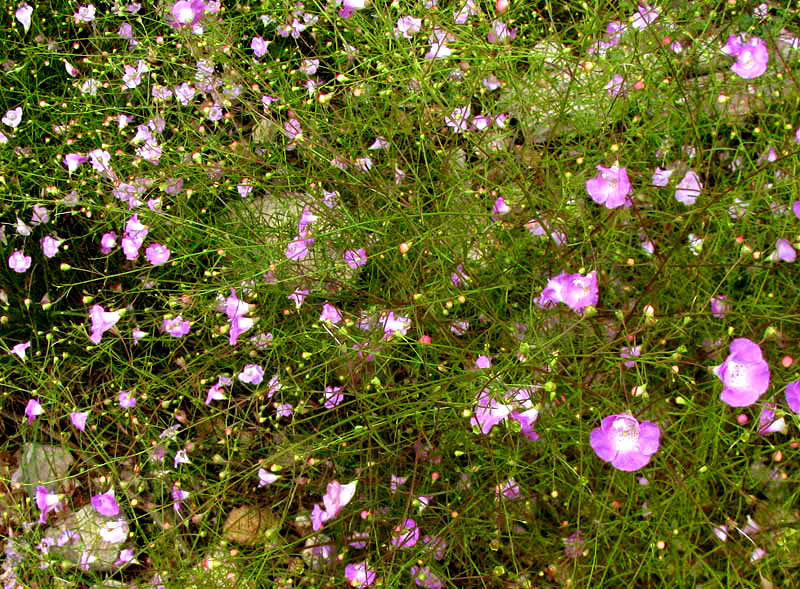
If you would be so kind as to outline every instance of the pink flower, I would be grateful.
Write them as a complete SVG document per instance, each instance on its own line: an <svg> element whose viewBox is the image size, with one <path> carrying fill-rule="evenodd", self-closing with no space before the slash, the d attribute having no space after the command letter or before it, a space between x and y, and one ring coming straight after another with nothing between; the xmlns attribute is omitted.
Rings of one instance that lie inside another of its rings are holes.
<svg viewBox="0 0 800 589"><path fill-rule="evenodd" d="M285 256L288 259L292 261L301 261L307 258L310 255L309 248L314 242L313 238L304 239L298 235L294 240L287 245Z"/></svg>
<svg viewBox="0 0 800 589"><path fill-rule="evenodd" d="M336 516L354 497L357 485L357 480L342 486L338 481L334 480L327 485L326 493L323 497L324 511L319 504L315 504L311 515L313 531L318 531L326 521Z"/></svg>
<svg viewBox="0 0 800 589"><path fill-rule="evenodd" d="M495 490L497 497L501 496L507 499L514 500L520 498L520 488L517 482L512 478L510 478L501 485L497 485Z"/></svg>
<svg viewBox="0 0 800 589"><path fill-rule="evenodd" d="M476 360L475 364L477 369L487 369L491 367L491 360L488 356L480 355Z"/></svg>
<svg viewBox="0 0 800 589"><path fill-rule="evenodd" d="M415 583L418 587L422 587L426 589L443 589L447 586L442 578L435 573L427 566L415 566L410 566L410 573Z"/></svg>
<svg viewBox="0 0 800 589"><path fill-rule="evenodd" d="M323 306L322 312L319 319L321 321L331 321L331 323L336 324L342 321L342 316L340 311L336 307L326 302Z"/></svg>
<svg viewBox="0 0 800 589"><path fill-rule="evenodd" d="M668 185L670 177L674 172L674 168L662 169L657 167L652 176L651 181L651 185L659 187L664 187Z"/></svg>
<svg viewBox="0 0 800 589"><path fill-rule="evenodd" d="M62 510L63 506L59 495L52 493L44 486L39 485L36 489L35 495L37 507L41 512L39 520L39 523L46 523L49 512L53 511L58 512Z"/></svg>
<svg viewBox="0 0 800 589"><path fill-rule="evenodd" d="M131 392L122 390L118 394L118 401L121 408L126 409L130 409L136 406L137 402L135 398Z"/></svg>
<svg viewBox="0 0 800 589"><path fill-rule="evenodd" d="M171 253L169 249L165 246L157 243L148 246L145 250L145 256L150 263L155 266L161 265L165 263L169 260Z"/></svg>
<svg viewBox="0 0 800 589"><path fill-rule="evenodd" d="M70 413L70 420L72 425L78 430L82 432L85 430L86 424L88 419L89 413L88 411L84 412L74 412Z"/></svg>
<svg viewBox="0 0 800 589"><path fill-rule="evenodd" d="M18 273L23 273L27 271L31 265L33 259L29 256L27 256L21 251L17 250L11 254L8 260L8 264L11 269Z"/></svg>
<svg viewBox="0 0 800 589"><path fill-rule="evenodd" d="M262 487L270 485L277 481L280 477L280 475L273 474L262 468L258 470L259 483L259 487Z"/></svg>
<svg viewBox="0 0 800 589"><path fill-rule="evenodd" d="M399 18L398 19L394 33L396 38L400 36L409 39L421 30L422 19L410 16L404 16Z"/></svg>
<svg viewBox="0 0 800 589"><path fill-rule="evenodd" d="M187 335L190 330L190 321L184 320L179 316L172 319L165 319L162 324L162 330L173 337L181 337Z"/></svg>
<svg viewBox="0 0 800 589"><path fill-rule="evenodd" d="M342 387L326 387L324 394L324 407L328 409L332 409L341 403L344 399L344 393L342 393Z"/></svg>
<svg viewBox="0 0 800 589"><path fill-rule="evenodd" d="M761 435L778 432L785 433L787 432L788 426L783 417L777 418L775 414L776 407L775 403L770 402L763 405L759 416L759 428L758 433Z"/></svg>
<svg viewBox="0 0 800 589"><path fill-rule="evenodd" d="M106 493L96 495L91 498L91 505L99 514L105 517L114 517L119 514L120 510L117 500L116 500L113 488Z"/></svg>
<svg viewBox="0 0 800 589"><path fill-rule="evenodd" d="M302 305L306 297L309 293L309 289L299 289L290 294L287 298L295 303L296 308L299 309Z"/></svg>
<svg viewBox="0 0 800 589"><path fill-rule="evenodd" d="M62 241L52 236L46 236L40 241L44 256L50 258L54 257L58 253L58 249Z"/></svg>
<svg viewBox="0 0 800 589"><path fill-rule="evenodd" d="M600 173L595 177L586 182L586 189L590 196L596 203L604 205L609 209L613 209L622 206L631 206L632 202L629 197L632 192L632 187L628 177L627 170L619 167L617 162L612 167L608 168L601 166L595 166Z"/></svg>
<svg viewBox="0 0 800 589"><path fill-rule="evenodd" d="M257 57L262 57L266 54L270 41L268 41L259 36L252 37L250 46L252 50Z"/></svg>
<svg viewBox="0 0 800 589"><path fill-rule="evenodd" d="M36 418L44 413L43 408L38 399L30 399L27 403L24 412L25 415L28 419L31 425Z"/></svg>
<svg viewBox="0 0 800 589"><path fill-rule="evenodd" d="M418 542L420 535L417 523L411 518L405 520L403 524L394 528L391 541L391 545L396 548L405 549L414 547Z"/></svg>
<svg viewBox="0 0 800 589"><path fill-rule="evenodd" d="M12 109L6 112L4 116L0 120L6 125L12 128L17 128L21 124L23 111L22 107L17 107L14 109Z"/></svg>
<svg viewBox="0 0 800 589"><path fill-rule="evenodd" d="M264 369L258 365L252 364L247 364L244 368L237 376L238 380L241 382L254 385L258 385L263 382L264 374Z"/></svg>
<svg viewBox="0 0 800 589"><path fill-rule="evenodd" d="M751 79L759 77L766 71L769 59L769 53L765 42L761 39L757 37L752 37L745 43L742 35L731 35L722 50L726 54L738 59L731 67L732 71L740 77L744 79Z"/></svg>
<svg viewBox="0 0 800 589"><path fill-rule="evenodd" d="M15 17L20 23L23 27L25 32L29 31L31 24L31 17L33 12L33 8L29 5L23 1L19 6L15 12Z"/></svg>
<svg viewBox="0 0 800 589"><path fill-rule="evenodd" d="M96 10L93 4L89 4L85 6L79 6L77 12L73 16L74 21L77 23L81 22L86 23L92 22L95 18Z"/></svg>
<svg viewBox="0 0 800 589"><path fill-rule="evenodd" d="M776 243L776 251L774 254L774 258L790 264L796 260L797 254L795 250L789 241L785 239L778 239Z"/></svg>
<svg viewBox="0 0 800 589"><path fill-rule="evenodd" d="M703 187L696 173L692 170L688 170L685 175L676 188L675 197L678 201L688 206L694 205Z"/></svg>
<svg viewBox="0 0 800 589"><path fill-rule="evenodd" d="M366 252L364 248L360 248L356 250L346 250L344 253L344 258L345 262L351 269L355 269L366 264L367 260L367 256Z"/></svg>
<svg viewBox="0 0 800 589"><path fill-rule="evenodd" d="M650 422L640 422L631 415L625 414L607 416L603 419L600 427L593 430L590 436L590 444L599 458L604 461L609 462L617 469L630 472L640 469L649 463L654 453L658 450L661 431L657 424Z"/></svg>
<svg viewBox="0 0 800 589"><path fill-rule="evenodd" d="M503 22L498 19L492 20L492 27L487 36L488 43L499 43L508 40L512 40L516 37L517 29L509 29L506 23Z"/></svg>
<svg viewBox="0 0 800 589"><path fill-rule="evenodd" d="M411 324L410 319L402 316L397 316L391 311L387 313L382 313L379 320L384 330L384 340L388 340L398 334L405 336Z"/></svg>
<svg viewBox="0 0 800 589"><path fill-rule="evenodd" d="M171 492L174 503L173 507L176 512L180 512L182 506L182 502L189 498L190 494L189 492L183 490L175 484L173 484L172 492Z"/></svg>
<svg viewBox="0 0 800 589"><path fill-rule="evenodd" d="M786 401L790 409L796 414L800 414L800 380L789 383L787 387L785 394Z"/></svg>
<svg viewBox="0 0 800 589"><path fill-rule="evenodd" d="M171 7L171 14L173 21L169 24L174 28L178 28L196 25L202 17L207 7L205 3L201 0L180 0Z"/></svg>
<svg viewBox="0 0 800 589"><path fill-rule="evenodd" d="M104 333L113 327L119 320L121 316L118 311L105 311L101 305L94 305L89 309L91 324L91 328L90 341L94 344L99 344Z"/></svg>
<svg viewBox="0 0 800 589"><path fill-rule="evenodd" d="M26 360L26 350L31 347L31 343L29 340L28 342L16 344L10 349L9 353L16 355L22 360Z"/></svg>
<svg viewBox="0 0 800 589"><path fill-rule="evenodd" d="M101 253L105 254L109 254L113 249L116 245L116 234L113 232L106 232L101 236L101 240L100 245Z"/></svg>
<svg viewBox="0 0 800 589"><path fill-rule="evenodd" d="M77 170L80 165L89 161L89 158L78 153L70 153L64 156L64 164L67 168L69 172L73 172Z"/></svg>
<svg viewBox="0 0 800 589"><path fill-rule="evenodd" d="M454 133L461 133L469 129L470 105L464 105L466 106L456 108L449 115L445 117L445 121L446 125L452 128Z"/></svg>
<svg viewBox="0 0 800 589"><path fill-rule="evenodd" d="M643 30L659 16L660 12L659 8L650 6L645 4L640 4L631 24L632 27L637 30Z"/></svg>
<svg viewBox="0 0 800 589"><path fill-rule="evenodd" d="M364 9L365 5L365 0L343 0L343 5L338 14L341 18L346 19L352 17L356 10Z"/></svg>
<svg viewBox="0 0 800 589"><path fill-rule="evenodd" d="M589 306L596 306L599 299L599 294L596 273L594 271L587 275L562 273L549 280L545 288L537 300L539 306L545 308L561 302L565 303L572 310L581 313Z"/></svg>
<svg viewBox="0 0 800 589"><path fill-rule="evenodd" d="M725 314L728 312L730 307L728 303L724 302L728 299L727 295L719 295L717 296L713 296L710 300L710 304L712 312L712 316L716 318L724 318Z"/></svg>
<svg viewBox="0 0 800 589"><path fill-rule="evenodd" d="M737 338L731 343L729 355L723 363L713 368L714 374L722 380L724 388L720 396L720 400L733 407L744 407L752 405L765 393L769 385L770 377L770 371L767 363L764 359L760 347L749 339L743 338Z"/></svg>
<svg viewBox="0 0 800 589"><path fill-rule="evenodd" d="M369 568L366 562L348 564L345 568L345 576L350 585L350 586L358 588L371 586L376 581L376 573Z"/></svg>

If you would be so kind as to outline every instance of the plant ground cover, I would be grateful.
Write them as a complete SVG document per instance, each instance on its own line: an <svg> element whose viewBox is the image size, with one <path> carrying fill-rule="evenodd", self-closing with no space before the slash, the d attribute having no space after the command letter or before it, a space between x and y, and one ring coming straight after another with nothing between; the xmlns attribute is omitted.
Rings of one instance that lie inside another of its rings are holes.
<svg viewBox="0 0 800 589"><path fill-rule="evenodd" d="M240 3L192 1L84 4L56 1L7 5L1 16L0 158L1 286L0 355L2 578L5 587L752 587L793 586L800 560L797 457L800 398L796 361L800 316L795 250L800 247L798 65L800 47L799 3L706 2L653 4L447 0Z"/></svg>

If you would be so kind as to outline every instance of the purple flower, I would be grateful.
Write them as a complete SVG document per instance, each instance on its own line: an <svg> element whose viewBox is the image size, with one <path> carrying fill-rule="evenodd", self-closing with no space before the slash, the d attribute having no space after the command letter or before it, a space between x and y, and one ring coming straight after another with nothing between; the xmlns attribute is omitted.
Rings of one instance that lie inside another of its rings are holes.
<svg viewBox="0 0 800 589"><path fill-rule="evenodd" d="M171 253L169 249L165 246L157 243L148 246L145 250L145 256L150 263L155 266L161 265L165 263L169 260Z"/></svg>
<svg viewBox="0 0 800 589"><path fill-rule="evenodd" d="M622 206L631 206L632 202L629 197L632 192L632 187L628 177L626 168L620 168L617 162L612 167L608 168L599 165L595 167L600 173L595 177L586 182L586 189L590 196L596 203L604 205L609 209L613 209Z"/></svg>
<svg viewBox="0 0 800 589"><path fill-rule="evenodd" d="M587 307L596 305L599 299L599 294L596 273L594 271L587 275L562 273L555 277L550 279L537 301L538 306L545 308L563 301L569 308L581 314Z"/></svg>
<svg viewBox="0 0 800 589"><path fill-rule="evenodd" d="M270 485L277 481L281 476L269 472L263 468L259 468L258 472L259 482L259 487L262 487Z"/></svg>
<svg viewBox="0 0 800 589"><path fill-rule="evenodd" d="M11 254L8 260L8 264L11 269L18 273L23 273L27 271L31 265L33 259L29 256L27 256L21 251L17 250Z"/></svg>
<svg viewBox="0 0 800 589"><path fill-rule="evenodd" d="M404 16L399 18L398 19L396 25L395 32L394 30L395 37L401 36L409 40L416 33L420 32L422 23L422 19L410 16Z"/></svg>
<svg viewBox="0 0 800 589"><path fill-rule="evenodd" d="M376 574L374 571L370 570L366 562L348 564L345 568L345 576L351 587L370 587L376 580Z"/></svg>
<svg viewBox="0 0 800 589"><path fill-rule="evenodd" d="M651 185L659 187L664 187L668 185L670 177L674 172L674 168L662 169L657 167L651 178Z"/></svg>
<svg viewBox="0 0 800 589"><path fill-rule="evenodd" d="M518 499L520 496L520 488L517 482L512 478L510 478L501 485L497 485L495 491L497 496L512 500Z"/></svg>
<svg viewBox="0 0 800 589"><path fill-rule="evenodd" d="M688 206L694 205L703 187L696 173L692 170L688 170L685 175L676 188L675 197L678 201Z"/></svg>
<svg viewBox="0 0 800 589"><path fill-rule="evenodd" d="M10 355L11 354L17 355L21 360L26 360L26 350L31 347L31 343L29 340L28 342L20 343L13 346L9 351Z"/></svg>
<svg viewBox="0 0 800 589"><path fill-rule="evenodd" d="M325 401L323 406L328 409L332 409L341 403L344 399L344 393L342 393L342 387L326 387L324 394Z"/></svg>
<svg viewBox="0 0 800 589"><path fill-rule="evenodd" d="M770 375L769 366L763 357L761 349L757 344L746 338L737 338L731 343L729 355L723 363L713 368L713 373L723 381L724 388L719 399L733 407L744 407L752 405L765 393L769 385Z"/></svg>
<svg viewBox="0 0 800 589"><path fill-rule="evenodd" d="M632 358L641 356L641 346L634 346L632 347L624 347L619 356L627 361L623 363L625 367L631 368L635 366L635 360L632 360Z"/></svg>
<svg viewBox="0 0 800 589"><path fill-rule="evenodd" d="M113 249L116 245L116 234L113 232L107 232L102 235L100 245L101 253L105 254L109 254Z"/></svg>
<svg viewBox="0 0 800 589"><path fill-rule="evenodd" d="M366 264L367 260L367 256L366 252L364 248L360 248L356 250L346 250L344 253L344 258L345 262L351 269L355 269Z"/></svg>
<svg viewBox="0 0 800 589"><path fill-rule="evenodd" d="M710 302L711 309L713 317L718 318L724 318L725 314L730 310L730 305L725 301L728 299L727 295L719 295L711 297Z"/></svg>
<svg viewBox="0 0 800 589"><path fill-rule="evenodd" d="M441 560L444 558L447 547L447 543L440 537L427 535L422 538L427 552L431 554L435 560Z"/></svg>
<svg viewBox="0 0 800 589"><path fill-rule="evenodd" d="M737 61L732 65L731 70L740 77L744 79L751 79L759 77L766 71L769 59L769 53L765 42L761 39L757 37L751 37L745 44L742 35L731 35L722 50L726 54L737 58Z"/></svg>
<svg viewBox="0 0 800 589"><path fill-rule="evenodd" d="M789 241L785 239L777 239L776 246L775 258L784 262L791 263L796 260L797 254L795 250Z"/></svg>
<svg viewBox="0 0 800 589"><path fill-rule="evenodd" d="M91 498L91 505L99 514L105 517L114 517L119 514L120 510L117 500L116 500L113 488L106 493L96 495Z"/></svg>
<svg viewBox="0 0 800 589"><path fill-rule="evenodd" d="M89 414L88 410L85 412L74 412L70 413L70 420L73 426L78 430L82 432L85 431L86 424Z"/></svg>
<svg viewBox="0 0 800 589"><path fill-rule="evenodd" d="M135 398L131 392L122 390L118 394L118 399L120 407L124 409L130 409L136 406L137 402Z"/></svg>
<svg viewBox="0 0 800 589"><path fill-rule="evenodd" d="M297 309L301 307L306 297L310 291L307 289L298 289L291 294L287 296L288 299L294 302Z"/></svg>
<svg viewBox="0 0 800 589"><path fill-rule="evenodd" d="M428 567L424 566L411 566L410 572L417 586L426 588L427 589L443 589L447 586L444 581Z"/></svg>
<svg viewBox="0 0 800 589"><path fill-rule="evenodd" d="M250 46L252 50L257 57L262 57L266 54L270 41L268 41L259 36L252 37Z"/></svg>
<svg viewBox="0 0 800 589"><path fill-rule="evenodd" d="M119 320L121 316L118 311L105 311L101 305L94 305L89 309L91 324L91 333L89 339L94 344L99 344L104 333L113 327Z"/></svg>
<svg viewBox="0 0 800 589"><path fill-rule="evenodd" d="M44 411L38 399L30 399L27 403L24 412L28 419L31 425L36 418L44 413Z"/></svg>
<svg viewBox="0 0 800 589"><path fill-rule="evenodd" d="M287 245L285 256L288 259L292 261L301 261L307 258L310 252L308 248L314 243L314 239L312 238L305 239L297 235L294 240Z"/></svg>
<svg viewBox="0 0 800 589"><path fill-rule="evenodd" d="M254 385L258 385L263 382L264 374L264 369L258 365L252 364L247 364L244 368L237 376L237 379L241 382Z"/></svg>
<svg viewBox="0 0 800 589"><path fill-rule="evenodd" d="M29 30L31 25L31 17L33 12L33 8L29 5L23 1L19 6L15 12L15 18L21 23L26 33Z"/></svg>
<svg viewBox="0 0 800 589"><path fill-rule="evenodd" d="M417 544L420 534L418 527L415 521L409 518L405 520L402 526L398 526L394 528L391 544L394 547L404 549L411 548Z"/></svg>
<svg viewBox="0 0 800 589"><path fill-rule="evenodd" d="M565 555L569 558L577 558L581 556L583 552L586 543L581 530L577 530L576 532L563 539Z"/></svg>
<svg viewBox="0 0 800 589"><path fill-rule="evenodd" d="M590 444L599 458L604 461L609 462L617 469L630 472L640 469L649 463L653 454L658 450L661 431L657 424L650 422L640 422L629 414L621 414L605 417L601 423L601 427L593 430L590 437Z"/></svg>
<svg viewBox="0 0 800 589"><path fill-rule="evenodd" d="M354 497L357 485L357 480L343 486L338 481L334 480L327 485L326 493L323 497L324 511L319 504L315 504L311 515L313 531L318 531L326 521L336 516Z"/></svg>
<svg viewBox="0 0 800 589"><path fill-rule="evenodd" d="M650 6L645 4L640 4L631 24L632 27L637 30L643 30L659 16L660 12L659 8Z"/></svg>
<svg viewBox="0 0 800 589"><path fill-rule="evenodd" d="M172 319L165 319L162 324L162 330L173 337L181 337L187 335L190 330L190 322L179 316Z"/></svg>
<svg viewBox="0 0 800 589"><path fill-rule="evenodd" d="M335 307L329 303L325 303L320 316L319 321L331 321L331 323L336 324L342 321L342 316L340 311Z"/></svg>
<svg viewBox="0 0 800 589"><path fill-rule="evenodd" d="M172 497L174 501L173 507L176 512L180 512L182 506L182 502L189 498L190 494L189 492L183 490L175 484L173 484L172 493Z"/></svg>
<svg viewBox="0 0 800 589"><path fill-rule="evenodd" d="M800 380L789 383L785 393L786 401L790 409L796 414L800 414Z"/></svg>

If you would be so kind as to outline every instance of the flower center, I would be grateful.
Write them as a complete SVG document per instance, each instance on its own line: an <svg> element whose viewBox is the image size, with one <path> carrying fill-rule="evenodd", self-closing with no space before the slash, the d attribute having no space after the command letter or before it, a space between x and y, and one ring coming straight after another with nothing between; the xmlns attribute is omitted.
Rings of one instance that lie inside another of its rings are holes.
<svg viewBox="0 0 800 589"><path fill-rule="evenodd" d="M622 454L635 448L638 443L639 435L638 423L633 418L619 418L613 422L612 426L615 449Z"/></svg>
<svg viewBox="0 0 800 589"><path fill-rule="evenodd" d="M729 362L726 372L725 385L728 387L738 389L748 389L751 387L749 370L747 365L734 362Z"/></svg>
<svg viewBox="0 0 800 589"><path fill-rule="evenodd" d="M751 51L747 50L740 54L741 64L746 67L750 67L754 64L754 60Z"/></svg>

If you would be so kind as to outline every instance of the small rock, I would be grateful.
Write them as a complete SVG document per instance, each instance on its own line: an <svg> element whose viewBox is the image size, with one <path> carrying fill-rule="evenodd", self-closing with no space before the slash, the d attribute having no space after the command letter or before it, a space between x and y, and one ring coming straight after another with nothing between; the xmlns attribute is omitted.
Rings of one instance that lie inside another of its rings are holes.
<svg viewBox="0 0 800 589"><path fill-rule="evenodd" d="M28 443L23 446L22 452L19 462L19 467L12 476L12 480L23 485L31 498L35 497L36 486L45 486L52 493L57 493L68 474L74 459L69 451L61 447Z"/></svg>
<svg viewBox="0 0 800 589"><path fill-rule="evenodd" d="M247 545L254 545L264 542L274 546L278 538L277 533L280 527L279 523L268 509L252 506L240 506L230 512L223 526L223 538L227 541Z"/></svg>
<svg viewBox="0 0 800 589"><path fill-rule="evenodd" d="M107 517L102 516L89 504L77 511L71 513L56 526L49 527L45 533L45 538L51 539L52 545L49 550L50 554L63 560L66 564L77 567L83 564L90 570L105 571L113 569L129 533L129 525L125 516Z"/></svg>

